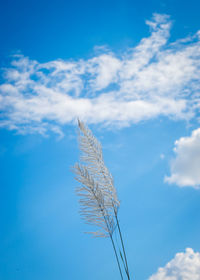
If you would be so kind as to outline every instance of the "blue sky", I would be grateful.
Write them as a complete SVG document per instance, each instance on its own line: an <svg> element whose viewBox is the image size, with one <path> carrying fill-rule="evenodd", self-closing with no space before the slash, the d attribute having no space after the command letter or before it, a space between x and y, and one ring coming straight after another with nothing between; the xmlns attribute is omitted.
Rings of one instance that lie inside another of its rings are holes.
<svg viewBox="0 0 200 280"><path fill-rule="evenodd" d="M80 219L78 200L75 194L77 184L70 169L79 158L77 139L77 116L87 124L102 144L105 162L113 175L120 202L119 216L124 236L130 270L134 280L177 280L200 279L199 211L200 207L200 113L200 40L199 1L157 1L130 1L126 0L104 1L1 1L0 18L0 65L1 69L0 84L0 172L0 280L18 280L107 279L120 279L110 241L102 238L94 239L83 233L91 228Z"/></svg>

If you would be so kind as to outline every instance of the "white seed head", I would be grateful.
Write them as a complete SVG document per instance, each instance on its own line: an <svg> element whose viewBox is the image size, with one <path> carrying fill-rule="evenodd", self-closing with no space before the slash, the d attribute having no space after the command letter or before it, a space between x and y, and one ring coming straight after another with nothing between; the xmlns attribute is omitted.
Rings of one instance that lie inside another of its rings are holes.
<svg viewBox="0 0 200 280"><path fill-rule="evenodd" d="M106 237L112 235L115 229L115 221L114 216L117 212L120 205L114 185L113 178L108 169L105 165L103 158L101 145L97 139L93 135L90 129L85 126L84 123L78 120L79 132L79 146L82 153L80 160L81 160L81 164L76 163L73 169L76 175L75 179L82 184L76 189L77 193L80 197L80 213L84 220L88 223L96 226L100 229L96 232L92 232L93 235L96 236Z"/></svg>

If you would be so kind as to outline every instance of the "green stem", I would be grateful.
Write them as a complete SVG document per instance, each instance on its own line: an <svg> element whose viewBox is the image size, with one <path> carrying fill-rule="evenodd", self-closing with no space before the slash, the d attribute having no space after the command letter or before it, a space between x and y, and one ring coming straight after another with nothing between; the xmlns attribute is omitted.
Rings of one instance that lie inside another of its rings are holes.
<svg viewBox="0 0 200 280"><path fill-rule="evenodd" d="M121 269L119 260L116 249L112 236L111 234L110 237L112 243L116 258L118 266L120 272L121 278L123 280L123 277Z"/></svg>
<svg viewBox="0 0 200 280"><path fill-rule="evenodd" d="M114 251L118 266L120 273L121 279L123 280L123 276L119 260L116 249L113 239L112 234L109 227L109 224L106 217L105 213L105 209L103 208L102 207L98 200L98 198L97 198L95 193L93 191L93 194L95 198L96 199L100 210L104 219L106 226L108 230L109 236L111 240Z"/></svg>
<svg viewBox="0 0 200 280"><path fill-rule="evenodd" d="M127 259L125 249L123 240L121 231L117 215L116 210L114 207L114 211L117 224L118 229L121 242L124 256L125 262L126 266L125 264L125 269L128 279L129 280L130 280L130 277L128 267Z"/></svg>

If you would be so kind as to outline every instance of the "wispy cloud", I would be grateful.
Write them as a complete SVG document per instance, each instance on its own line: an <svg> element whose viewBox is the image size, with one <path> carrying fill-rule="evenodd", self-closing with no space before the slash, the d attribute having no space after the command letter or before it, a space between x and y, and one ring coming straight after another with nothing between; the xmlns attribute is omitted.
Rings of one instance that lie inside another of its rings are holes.
<svg viewBox="0 0 200 280"><path fill-rule="evenodd" d="M158 272L150 277L149 280L192 280L199 280L200 278L200 253L195 253L192 248L187 248L185 252L179 253L176 254L174 259L173 259L168 263L167 263L165 267L161 268L158 269Z"/></svg>
<svg viewBox="0 0 200 280"><path fill-rule="evenodd" d="M65 61L60 59L44 63L40 63L22 55L18 55L14 57L10 67L4 70L4 81L0 86L0 126L23 133L32 133L37 132L45 135L49 129L62 135L62 126L72 122L78 117L89 123L100 123L107 125L127 126L140 121L162 116L178 119L188 119L195 117L200 103L199 93L200 89L200 31L194 35L169 44L168 39L170 35L171 21L167 15L154 14L152 19L145 22L150 28L150 36L142 39L138 45L128 50L120 57L109 50L102 49L102 53L87 60L82 59L77 61Z"/></svg>
<svg viewBox="0 0 200 280"><path fill-rule="evenodd" d="M174 183L181 187L190 186L190 187L199 188L200 186L200 131L200 127L192 132L192 135L188 137L183 137L176 141L175 144L174 153L175 151L176 156L171 163L171 174L170 176L165 178L165 181L170 183Z"/></svg>

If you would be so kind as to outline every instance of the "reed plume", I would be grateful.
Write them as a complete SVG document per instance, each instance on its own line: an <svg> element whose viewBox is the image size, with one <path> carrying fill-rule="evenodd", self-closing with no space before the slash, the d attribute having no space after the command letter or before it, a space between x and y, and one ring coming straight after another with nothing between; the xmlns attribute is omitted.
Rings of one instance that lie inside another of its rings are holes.
<svg viewBox="0 0 200 280"><path fill-rule="evenodd" d="M111 240L120 273L121 279L123 279L123 275L120 262L122 262L127 278L130 279L126 255L122 236L118 218L118 210L120 205L114 185L114 181L112 176L105 164L103 159L102 148L100 143L93 135L90 129L82 122L78 119L79 135L78 133L79 147L82 153L80 159L80 163L76 163L73 170L76 175L75 179L81 184L76 190L77 194L80 198L80 213L83 219L89 224L95 226L98 230L89 233L93 234L93 236L102 237L109 237ZM117 249L112 235L117 227L122 249Z"/></svg>

